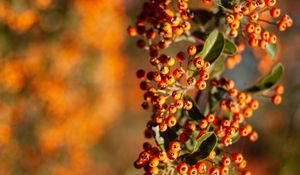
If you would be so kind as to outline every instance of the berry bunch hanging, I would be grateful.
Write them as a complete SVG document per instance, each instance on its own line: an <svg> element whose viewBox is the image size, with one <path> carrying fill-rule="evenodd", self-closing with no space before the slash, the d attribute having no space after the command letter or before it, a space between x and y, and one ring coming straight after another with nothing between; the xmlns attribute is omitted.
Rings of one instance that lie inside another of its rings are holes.
<svg viewBox="0 0 300 175"><path fill-rule="evenodd" d="M222 175L233 174L252 175L247 168L247 161L241 152L229 152L226 148L239 141L240 137L248 137L250 141L255 142L258 138L258 134L250 123L251 118L259 107L259 102L251 95L255 93L264 95L270 93L274 94L270 98L274 104L280 104L284 86L277 84L283 72L283 66L279 63L273 67L269 74L264 76L254 85L246 89L236 89L234 81L222 76L225 66L232 70L241 60L241 54L245 50L244 39L252 47L259 46L273 56L276 51L277 37L260 24L262 22L276 25L279 31L283 31L292 26L292 19L287 15L281 16L281 10L275 7L276 0L246 0L225 2L217 0L203 1L204 4L213 3L213 11L198 9L189 9L188 0L150 0L143 4L142 12L138 15L135 26L128 26L128 35L140 38L136 41L138 47L147 51L149 56L149 63L153 66L151 70L138 69L136 76L141 80L140 89L144 91L142 108L151 110L152 114L146 125L145 138L154 139L155 143L145 142L143 148L134 164L136 168L145 170L144 175L169 174L195 175L199 174ZM167 48L178 42L186 43L185 49L174 52L167 52ZM259 17L268 10L271 17L271 21ZM196 94L195 99L190 96Z"/></svg>

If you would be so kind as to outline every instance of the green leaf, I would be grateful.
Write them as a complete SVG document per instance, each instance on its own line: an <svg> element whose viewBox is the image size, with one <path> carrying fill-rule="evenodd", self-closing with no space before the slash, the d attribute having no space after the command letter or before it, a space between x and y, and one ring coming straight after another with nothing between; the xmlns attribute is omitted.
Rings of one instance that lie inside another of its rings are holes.
<svg viewBox="0 0 300 175"><path fill-rule="evenodd" d="M278 63L272 68L271 72L270 72L257 82L254 86L247 89L244 91L251 93L262 91L270 88L276 84L280 79L284 71L284 68L282 64L280 63Z"/></svg>
<svg viewBox="0 0 300 175"><path fill-rule="evenodd" d="M193 103L193 107L189 110L188 111L189 116L193 119L197 121L206 117L201 113L197 103L190 97L189 96L185 96L184 99L187 100L191 101Z"/></svg>
<svg viewBox="0 0 300 175"><path fill-rule="evenodd" d="M195 144L194 145L192 152L193 153L197 151L198 151L199 148L202 143L210 137L211 137L211 135L215 133L212 132L208 132L204 134L199 138L197 139Z"/></svg>
<svg viewBox="0 0 300 175"><path fill-rule="evenodd" d="M224 37L222 33L221 34L218 30L214 30L214 31L210 33L204 44L203 50L195 56L204 58L204 60L210 62L208 63L212 63L219 57L223 51L225 43Z"/></svg>
<svg viewBox="0 0 300 175"><path fill-rule="evenodd" d="M224 57L223 56L219 57L213 64L212 63L209 69L209 73L211 79L212 78L220 75L225 69Z"/></svg>
<svg viewBox="0 0 300 175"><path fill-rule="evenodd" d="M156 127L152 127L152 129L154 132L154 139L158 147L165 151L165 147L164 145L165 141L164 143L164 139L165 138L161 137L159 129L159 126L154 126Z"/></svg>
<svg viewBox="0 0 300 175"><path fill-rule="evenodd" d="M169 128L164 132L160 132L159 130L159 126L155 126L157 127L153 127L152 129L154 132L154 138L157 145L163 150L167 150L168 146L170 142L175 140L177 139L177 135L175 131L173 129Z"/></svg>
<svg viewBox="0 0 300 175"><path fill-rule="evenodd" d="M238 132L232 137L232 144L236 143L240 138L240 136Z"/></svg>
<svg viewBox="0 0 300 175"><path fill-rule="evenodd" d="M188 164L193 165L195 164L199 161L204 159L208 157L211 151L216 147L217 141L217 137L213 132L212 134L201 142L198 148L195 152L191 154L186 157L185 156L185 160ZM198 138L201 139L201 138L202 137ZM205 135L204 137L206 137Z"/></svg>
<svg viewBox="0 0 300 175"><path fill-rule="evenodd" d="M200 9L191 9L191 11L194 15L194 18L192 19L195 23L204 25L211 20L214 16L215 15L211 12L206 10Z"/></svg>
<svg viewBox="0 0 300 175"><path fill-rule="evenodd" d="M237 52L237 48L236 44L232 41L228 39L225 39L224 53L231 55L235 54Z"/></svg>
<svg viewBox="0 0 300 175"><path fill-rule="evenodd" d="M269 56L273 59L275 58L277 50L277 45L275 44L268 44L266 48L266 51Z"/></svg>

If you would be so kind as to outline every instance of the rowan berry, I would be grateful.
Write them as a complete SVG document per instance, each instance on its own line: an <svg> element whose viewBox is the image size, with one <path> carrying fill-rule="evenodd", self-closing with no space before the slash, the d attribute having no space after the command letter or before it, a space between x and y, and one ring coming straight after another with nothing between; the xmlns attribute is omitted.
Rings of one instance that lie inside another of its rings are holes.
<svg viewBox="0 0 300 175"><path fill-rule="evenodd" d="M149 164L150 167L157 167L159 163L159 159L156 157L154 157L150 159Z"/></svg>
<svg viewBox="0 0 300 175"><path fill-rule="evenodd" d="M185 132L189 134L191 134L196 131L196 125L193 123L186 123L185 126Z"/></svg>
<svg viewBox="0 0 300 175"><path fill-rule="evenodd" d="M194 66L199 69L203 67L204 65L204 59L200 57L196 57L193 61Z"/></svg>
<svg viewBox="0 0 300 175"><path fill-rule="evenodd" d="M232 139L228 136L224 136L226 137L223 137L221 141L223 142L221 143L225 146L228 146L232 144Z"/></svg>
<svg viewBox="0 0 300 175"><path fill-rule="evenodd" d="M235 20L230 24L230 28L236 30L240 27L240 21L236 20Z"/></svg>
<svg viewBox="0 0 300 175"><path fill-rule="evenodd" d="M287 26L287 24L285 22L281 21L277 23L277 29L282 32L286 30Z"/></svg>
<svg viewBox="0 0 300 175"><path fill-rule="evenodd" d="M235 88L231 88L233 89L229 89L228 94L232 97L236 97L238 94L238 90Z"/></svg>
<svg viewBox="0 0 300 175"><path fill-rule="evenodd" d="M171 141L169 144L169 149L171 150L180 151L181 149L181 147L180 142L175 141Z"/></svg>
<svg viewBox="0 0 300 175"><path fill-rule="evenodd" d="M255 31L255 25L253 24L247 24L245 28L246 31L251 34L252 33Z"/></svg>
<svg viewBox="0 0 300 175"><path fill-rule="evenodd" d="M183 107L184 104L182 100L176 100L174 105L178 108L176 109L180 109L183 108Z"/></svg>
<svg viewBox="0 0 300 175"><path fill-rule="evenodd" d="M282 98L281 95L274 95L272 98L272 103L276 105L278 105L282 102Z"/></svg>
<svg viewBox="0 0 300 175"><path fill-rule="evenodd" d="M143 69L139 69L136 73L137 78L142 79L142 80L146 78L146 73Z"/></svg>
<svg viewBox="0 0 300 175"><path fill-rule="evenodd" d="M274 7L270 10L270 14L273 18L277 18L280 17L281 13L281 10L279 8Z"/></svg>
<svg viewBox="0 0 300 175"><path fill-rule="evenodd" d="M158 174L159 170L157 167L152 167L150 168L149 168L148 172L155 175Z"/></svg>
<svg viewBox="0 0 300 175"><path fill-rule="evenodd" d="M179 164L178 162L177 168L177 172L182 175L185 174L187 174L189 168L187 164L184 162L180 162Z"/></svg>
<svg viewBox="0 0 300 175"><path fill-rule="evenodd" d="M206 82L205 81L200 79L200 81L199 79L196 83L196 87L200 90L204 90L206 87Z"/></svg>
<svg viewBox="0 0 300 175"><path fill-rule="evenodd" d="M268 44L268 42L264 40L260 40L259 43L259 47L263 49L267 49L266 48Z"/></svg>
<svg viewBox="0 0 300 175"><path fill-rule="evenodd" d="M207 165L203 162L199 161L201 162L198 162L195 166L197 170L197 172L200 174L208 172L207 171Z"/></svg>
<svg viewBox="0 0 300 175"><path fill-rule="evenodd" d="M197 81L195 77L191 77L187 79L187 84L190 86L194 86L195 85Z"/></svg>
<svg viewBox="0 0 300 175"><path fill-rule="evenodd" d="M252 22L257 22L257 21L259 18L259 14L256 12L251 12L249 15L249 20Z"/></svg>
<svg viewBox="0 0 300 175"><path fill-rule="evenodd" d="M229 166L231 163L231 159L228 157L223 157L221 161L222 163L222 165L227 166Z"/></svg>
<svg viewBox="0 0 300 175"><path fill-rule="evenodd" d="M215 119L215 118L214 114L210 113L211 114L206 115L206 119L208 123L212 123Z"/></svg>
<svg viewBox="0 0 300 175"><path fill-rule="evenodd" d="M254 33L256 34L260 34L262 30L261 26L259 25L255 25L255 28Z"/></svg>
<svg viewBox="0 0 300 175"><path fill-rule="evenodd" d="M274 90L275 92L275 94L280 95L282 95L284 93L284 89L283 85L277 85Z"/></svg>
<svg viewBox="0 0 300 175"><path fill-rule="evenodd" d="M176 90L172 92L172 97L176 100L180 99L182 97L182 93L178 90Z"/></svg>
<svg viewBox="0 0 300 175"><path fill-rule="evenodd" d="M249 135L250 142L251 141L253 142L257 141L258 137L258 133L254 131L252 131Z"/></svg>
<svg viewBox="0 0 300 175"><path fill-rule="evenodd" d="M270 36L268 42L271 44L276 44L277 42L277 36L273 34L270 34Z"/></svg>
<svg viewBox="0 0 300 175"><path fill-rule="evenodd" d="M160 132L164 132L168 129L168 125L164 123L160 123L159 126L159 130Z"/></svg>
<svg viewBox="0 0 300 175"><path fill-rule="evenodd" d="M192 109L193 105L193 103L191 101L187 100L184 101L184 106L182 107L186 110L188 110Z"/></svg>
<svg viewBox="0 0 300 175"><path fill-rule="evenodd" d="M210 175L220 175L220 171L218 167L212 167L210 170Z"/></svg>
<svg viewBox="0 0 300 175"><path fill-rule="evenodd" d="M259 106L259 102L256 100L250 100L252 101L248 104L251 109L253 110L257 110Z"/></svg>
<svg viewBox="0 0 300 175"><path fill-rule="evenodd" d="M178 151L174 150L169 150L167 153L168 158L171 160L176 160L178 156Z"/></svg>
<svg viewBox="0 0 300 175"><path fill-rule="evenodd" d="M233 157L231 158L233 162L237 163L235 164L240 164L244 159L243 155L240 153L235 153L231 156Z"/></svg>
<svg viewBox="0 0 300 175"><path fill-rule="evenodd" d="M229 25L230 24L235 20L235 17L232 15L227 15L226 17L226 21Z"/></svg>
<svg viewBox="0 0 300 175"><path fill-rule="evenodd" d="M173 116L168 116L166 120L166 125L167 123L168 127L172 127L176 125L177 120L175 116L171 115Z"/></svg>
<svg viewBox="0 0 300 175"><path fill-rule="evenodd" d="M229 175L229 168L225 166L222 166L220 169L220 175Z"/></svg>
<svg viewBox="0 0 300 175"><path fill-rule="evenodd" d="M167 153L163 151L161 151L158 156L159 160L159 161L164 162L167 158Z"/></svg>
<svg viewBox="0 0 300 175"><path fill-rule="evenodd" d="M265 4L268 6L274 6L276 4L276 0L265 0Z"/></svg>
<svg viewBox="0 0 300 175"><path fill-rule="evenodd" d="M205 129L208 125L208 123L206 119L201 119L198 123L198 124L201 129Z"/></svg>
<svg viewBox="0 0 300 175"><path fill-rule="evenodd" d="M149 161L150 159L150 154L148 152L144 151L142 151L139 155L139 159L143 161Z"/></svg>
<svg viewBox="0 0 300 175"><path fill-rule="evenodd" d="M135 27L129 26L127 29L128 35L133 37L134 36L138 35L137 34L137 29Z"/></svg>
<svg viewBox="0 0 300 175"><path fill-rule="evenodd" d="M242 162L238 164L238 168L240 169L244 169L247 165L247 161L246 160L242 160Z"/></svg>
<svg viewBox="0 0 300 175"><path fill-rule="evenodd" d="M190 55L191 56L196 54L197 50L196 46L194 45L190 45L189 47L188 45L187 51L188 55Z"/></svg>

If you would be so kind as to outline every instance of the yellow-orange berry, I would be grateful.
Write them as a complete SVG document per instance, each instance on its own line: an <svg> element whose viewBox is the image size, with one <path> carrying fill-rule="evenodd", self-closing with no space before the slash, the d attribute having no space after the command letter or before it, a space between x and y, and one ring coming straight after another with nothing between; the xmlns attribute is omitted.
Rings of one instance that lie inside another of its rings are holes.
<svg viewBox="0 0 300 175"><path fill-rule="evenodd" d="M193 61L193 63L195 67L200 69L201 68L204 66L204 59L200 57L196 57Z"/></svg>
<svg viewBox="0 0 300 175"><path fill-rule="evenodd" d="M198 80L196 83L196 87L200 90L204 90L206 87L206 82L203 80Z"/></svg>
<svg viewBox="0 0 300 175"><path fill-rule="evenodd" d="M287 24L285 22L281 21L277 23L277 29L282 32L286 30L287 26Z"/></svg>
<svg viewBox="0 0 300 175"><path fill-rule="evenodd" d="M178 151L174 150L169 150L167 154L168 158L171 160L176 160L178 156Z"/></svg>
<svg viewBox="0 0 300 175"><path fill-rule="evenodd" d="M173 116L168 116L166 120L166 124L170 127L171 127L175 126L177 121L176 117L172 115Z"/></svg>
<svg viewBox="0 0 300 175"><path fill-rule="evenodd" d="M159 163L159 159L156 157L152 157L154 158L150 159L149 164L150 167L157 167Z"/></svg>
<svg viewBox="0 0 300 175"><path fill-rule="evenodd" d="M280 17L281 13L281 10L279 8L274 7L270 10L270 14L273 18L277 18Z"/></svg>
<svg viewBox="0 0 300 175"><path fill-rule="evenodd" d="M189 55L195 55L197 51L197 49L195 45L190 45L189 47L188 45L187 52Z"/></svg>
<svg viewBox="0 0 300 175"><path fill-rule="evenodd" d="M206 119L208 123L210 123L214 122L215 118L215 115L211 113L207 115L206 114Z"/></svg>
<svg viewBox="0 0 300 175"><path fill-rule="evenodd" d="M241 163L244 159L243 155L240 153L235 153L231 156L233 157L231 158L233 162L235 162L237 164Z"/></svg>
<svg viewBox="0 0 300 175"><path fill-rule="evenodd" d="M204 173L208 172L207 171L207 165L203 162L199 161L201 162L198 162L195 166L199 174Z"/></svg>
<svg viewBox="0 0 300 175"><path fill-rule="evenodd" d="M231 159L228 157L223 157L221 161L224 166L229 166L231 163Z"/></svg>
<svg viewBox="0 0 300 175"><path fill-rule="evenodd" d="M191 165L188 169L187 175L197 175L198 173L196 168L192 166Z"/></svg>
<svg viewBox="0 0 300 175"><path fill-rule="evenodd" d="M277 85L274 90L276 94L281 95L284 93L284 89L283 85Z"/></svg>
<svg viewBox="0 0 300 175"><path fill-rule="evenodd" d="M272 103L276 105L278 105L282 102L282 98L281 95L274 95L272 98Z"/></svg>
<svg viewBox="0 0 300 175"><path fill-rule="evenodd" d="M179 164L178 162L177 168L177 172L182 175L185 174L187 174L188 170L188 165L184 162L180 162Z"/></svg>
<svg viewBox="0 0 300 175"><path fill-rule="evenodd" d="M242 160L242 162L238 164L238 168L240 169L244 169L247 165L247 161L246 160Z"/></svg>
<svg viewBox="0 0 300 175"><path fill-rule="evenodd" d="M181 149L181 147L180 142L175 141L171 141L169 144L169 149L171 150L180 151Z"/></svg>

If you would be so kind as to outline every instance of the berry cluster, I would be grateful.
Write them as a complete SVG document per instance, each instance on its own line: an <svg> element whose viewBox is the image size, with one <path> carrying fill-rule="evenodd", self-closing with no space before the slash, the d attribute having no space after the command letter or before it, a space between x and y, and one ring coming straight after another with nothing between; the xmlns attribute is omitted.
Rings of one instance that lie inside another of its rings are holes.
<svg viewBox="0 0 300 175"><path fill-rule="evenodd" d="M193 15L188 8L188 0L176 0L176 2L169 0L156 0L154 1L150 1L143 4L143 10L137 18L136 27L129 26L127 30L130 36L134 36L138 35L142 38L137 41L137 46L140 48L145 48L150 50L150 55L157 56L159 47L161 49L168 47L168 45L178 37L186 33L191 29L191 25L188 20L193 17Z"/></svg>
<svg viewBox="0 0 300 175"><path fill-rule="evenodd" d="M276 0L244 0L239 3L233 5L231 10L226 17L226 21L230 29L230 36L234 38L238 36L239 30L240 29L243 35L248 38L248 42L250 46L254 47L258 46L261 48L265 49L268 44L276 44L277 40L277 36L274 34L272 34L261 25L261 23L267 23L276 25L279 31L285 31L289 27L293 25L292 19L287 15L281 16L281 10L275 6L276 4ZM267 10L270 14L271 18L277 22L270 21L260 18Z"/></svg>
<svg viewBox="0 0 300 175"><path fill-rule="evenodd" d="M248 137L250 141L254 142L258 139L258 135L247 121L259 107L259 102L248 93L237 89L234 82L218 75L210 74L214 68L213 61L201 57L201 49L203 45L194 43L187 46L185 51L179 51L174 55L163 53L163 49L170 46L181 35L190 35L191 24L188 20L194 16L190 11L187 4L188 0L151 0L143 5L143 12L138 16L136 26L128 28L128 35L142 37L137 42L138 47L149 51L150 61L153 70L147 71L141 69L136 72L136 76L141 80L140 89L144 91L144 100L142 104L143 109L152 109L152 115L146 126L145 138L154 138L157 146L153 146L148 142L144 142L143 149L134 164L136 168L145 170L145 175L166 174L174 172L184 175L208 174L213 175L228 175L231 171L244 175L251 175L250 171L246 170L247 162L241 153L229 153L226 148L238 141L240 137ZM275 5L274 1L247 1L233 5L233 14L228 14L226 20L231 28L231 35L236 37L241 24L254 25L254 30L245 34L259 44L263 42L270 43L276 43L276 36L263 29L260 25L259 11L270 8ZM226 60L227 67L231 69L241 61L241 54L245 48L245 44L237 43L237 52ZM201 144L210 137L213 141L207 152L199 153ZM279 87L275 87L276 96L281 95L283 91ZM197 90L197 96L195 100L188 96ZM198 103L205 100L206 106L200 109ZM293 23L284 17L283 23ZM211 44L206 39L204 46ZM206 0L205 4L212 1Z"/></svg>

